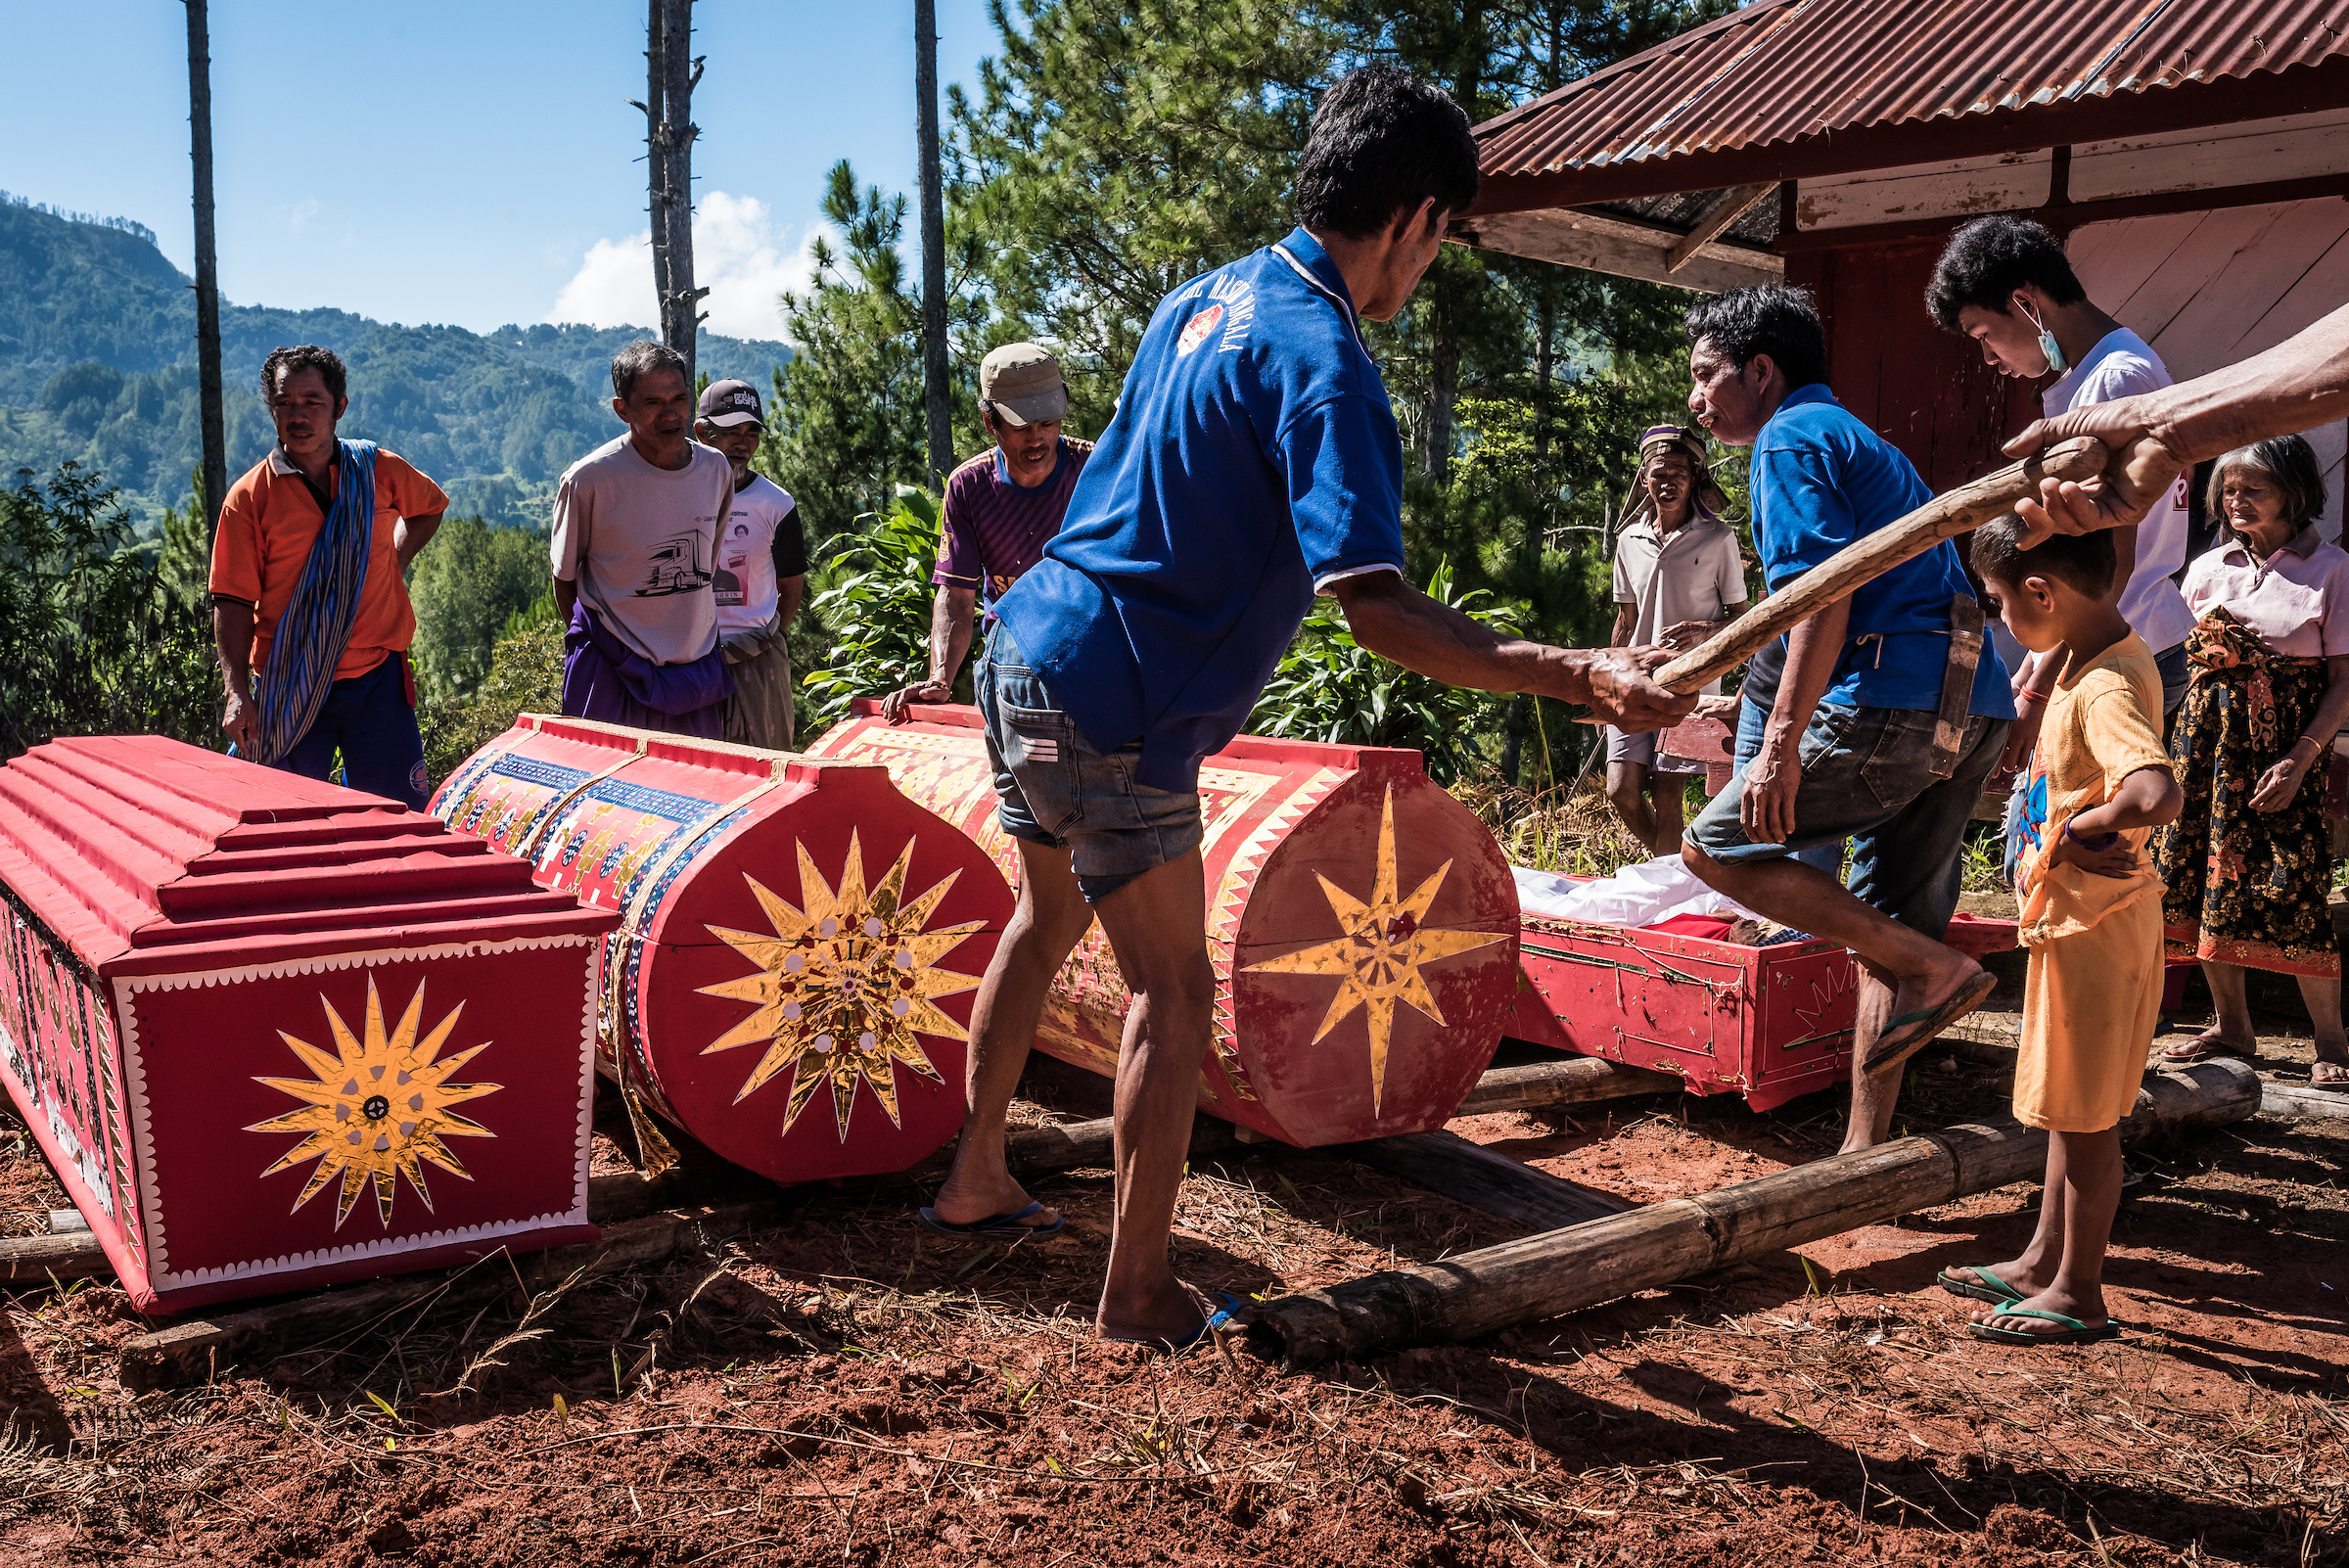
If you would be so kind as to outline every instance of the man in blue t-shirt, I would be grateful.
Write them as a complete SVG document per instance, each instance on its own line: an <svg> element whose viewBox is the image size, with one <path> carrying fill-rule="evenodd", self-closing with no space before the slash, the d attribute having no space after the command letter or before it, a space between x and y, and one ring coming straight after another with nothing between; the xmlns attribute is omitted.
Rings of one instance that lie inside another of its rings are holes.
<svg viewBox="0 0 2349 1568"><path fill-rule="evenodd" d="M1568 651L1498 635L1407 586L1400 523L1403 454L1387 392L1357 322L1394 317L1479 187L1475 146L1464 115L1443 94L1383 64L1334 83L1316 109L1294 194L1300 226L1282 240L1174 290L1157 307L1104 432L1045 555L1003 595L975 682L996 772L1001 823L1022 852L1019 906L975 999L964 1134L926 1224L1000 1243L1061 1228L1061 1218L1031 1200L1004 1166L1004 1119L1054 974L1098 915L1131 997L1118 1078L1116 1223L1097 1323L1107 1338L1188 1345L1214 1320L1169 1267L1168 1241L1216 990L1206 946L1199 764L1236 735L1318 591L1334 594L1361 645L1440 680L1591 705L1601 718L1637 731L1664 727L1694 707L1647 678L1666 650Z"/></svg>
<svg viewBox="0 0 2349 1568"><path fill-rule="evenodd" d="M1847 1153L1887 1137L1904 1061L1987 997L1994 981L1977 963L1941 943L1958 897L1962 837L2013 715L2007 679L1953 543L1946 542L1871 579L1790 631L1775 692L1747 694L1770 707L1759 751L1688 829L1682 859L1700 879L1761 914L1849 946L1861 961ZM1753 447L1749 470L1755 538L1773 590L1932 498L1908 459L1842 407L1827 387L1823 331L1806 294L1774 287L1738 289L1703 300L1687 312L1693 411L1719 440ZM1849 892L1795 853L1853 837Z"/></svg>

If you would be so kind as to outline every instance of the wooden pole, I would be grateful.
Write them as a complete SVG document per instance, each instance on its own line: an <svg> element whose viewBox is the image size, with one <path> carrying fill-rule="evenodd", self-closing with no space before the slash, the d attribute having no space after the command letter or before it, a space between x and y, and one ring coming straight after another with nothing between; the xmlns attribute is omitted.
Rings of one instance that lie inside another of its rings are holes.
<svg viewBox="0 0 2349 1568"><path fill-rule="evenodd" d="M1554 1061L1486 1071L1454 1115L1464 1117L1508 1110L1555 1106L1681 1091L1684 1083L1678 1075L1656 1072L1597 1058L1566 1056Z"/></svg>
<svg viewBox="0 0 2349 1568"><path fill-rule="evenodd" d="M1277 1343L1292 1367L1357 1357L1385 1346L1467 1340L1581 1309L2036 1176L2045 1168L2047 1133L2003 1118L1905 1138L1858 1153L1839 1155L1696 1197L1671 1200L1406 1269L1385 1271L1317 1291L1282 1298L1257 1310L1251 1337ZM2121 1125L2124 1145L2247 1118L2260 1107L2261 1084L2255 1072L2240 1061L2215 1061L2148 1077L2134 1114Z"/></svg>
<svg viewBox="0 0 2349 1568"><path fill-rule="evenodd" d="M692 231L691 150L699 129L691 122L691 95L702 76L703 62L691 56L691 0L648 0L647 61L649 93L643 102L628 101L647 117L649 215L660 340L684 357L689 390L694 386L700 300L711 291L695 287Z"/></svg>
<svg viewBox="0 0 2349 1568"><path fill-rule="evenodd" d="M930 473L926 484L941 493L954 465L948 398L948 348L942 170L938 99L936 0L915 0L914 13L919 175L925 420Z"/></svg>
<svg viewBox="0 0 2349 1568"><path fill-rule="evenodd" d="M195 276L202 451L201 484L207 551L214 532L227 488L219 304L208 75L208 24L207 0L186 0L195 250Z"/></svg>
<svg viewBox="0 0 2349 1568"><path fill-rule="evenodd" d="M2312 1084L2295 1084L2269 1083L2264 1085L2261 1113L2276 1118L2349 1118L2349 1091L2317 1087Z"/></svg>
<svg viewBox="0 0 2349 1568"><path fill-rule="evenodd" d="M2101 473L2110 453L2094 438L2074 438L1958 487L1852 544L1773 594L1698 647L1667 663L1655 672L1656 683L1680 695L1688 695L1741 664L1770 641L1896 567L2012 509L2015 502L2037 494L2044 476L2081 482Z"/></svg>

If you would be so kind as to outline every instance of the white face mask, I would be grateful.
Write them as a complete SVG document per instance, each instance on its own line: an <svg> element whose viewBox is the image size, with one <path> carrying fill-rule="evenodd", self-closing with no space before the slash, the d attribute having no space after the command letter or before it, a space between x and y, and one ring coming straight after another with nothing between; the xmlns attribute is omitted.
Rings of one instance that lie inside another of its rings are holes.
<svg viewBox="0 0 2349 1568"><path fill-rule="evenodd" d="M2068 360L2052 332L2044 324L2027 298L2018 294L2016 300L2023 312L2038 331L2038 344L2052 373L2061 374L2070 369Z"/></svg>

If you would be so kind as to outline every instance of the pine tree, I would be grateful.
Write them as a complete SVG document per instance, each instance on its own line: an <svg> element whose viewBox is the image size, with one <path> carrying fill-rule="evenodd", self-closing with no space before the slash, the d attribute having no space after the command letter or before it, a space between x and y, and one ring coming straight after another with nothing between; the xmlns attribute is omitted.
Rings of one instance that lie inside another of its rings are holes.
<svg viewBox="0 0 2349 1568"><path fill-rule="evenodd" d="M812 244L813 279L806 294L787 293L780 299L789 334L800 353L780 372L758 466L794 494L812 545L851 528L859 515L886 511L898 484L920 484L925 470L919 300L908 287L899 248L906 212L906 200L868 186L860 191L845 159L830 169L821 210L842 235L839 247L820 235Z"/></svg>

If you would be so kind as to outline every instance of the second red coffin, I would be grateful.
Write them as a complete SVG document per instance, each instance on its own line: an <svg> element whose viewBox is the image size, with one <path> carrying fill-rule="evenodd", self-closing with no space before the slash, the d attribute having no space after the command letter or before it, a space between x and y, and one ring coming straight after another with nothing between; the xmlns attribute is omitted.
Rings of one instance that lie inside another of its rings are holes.
<svg viewBox="0 0 2349 1568"><path fill-rule="evenodd" d="M527 715L456 769L432 805L437 815L531 862L537 883L623 916L621 929L605 941L598 1063L631 1097L728 1159L783 1183L904 1170L942 1146L961 1126L968 1023L975 991L1010 912L1010 893L996 867L967 839L898 793L882 767L832 762L584 721Z"/></svg>

